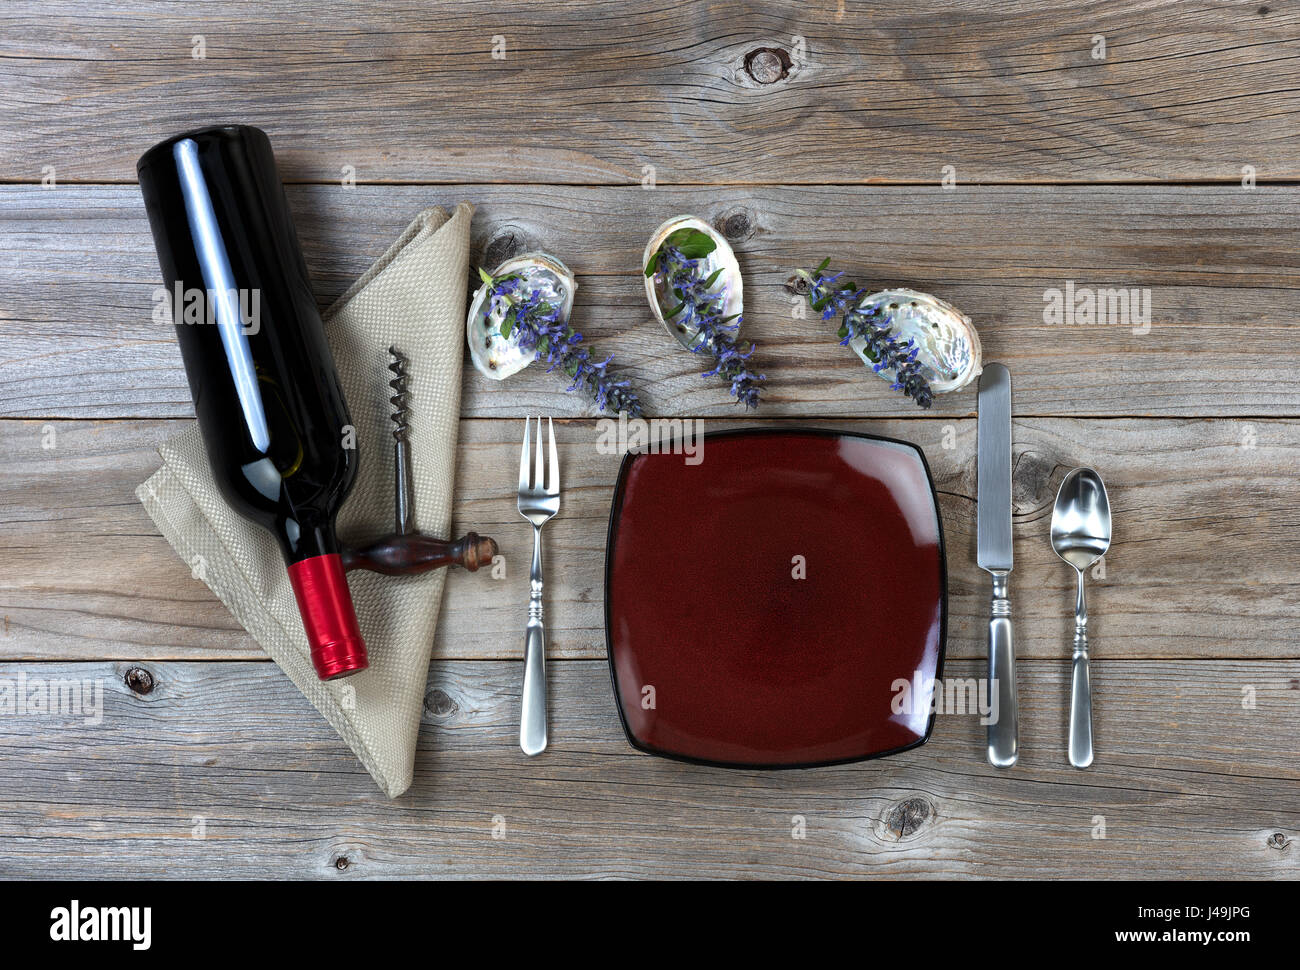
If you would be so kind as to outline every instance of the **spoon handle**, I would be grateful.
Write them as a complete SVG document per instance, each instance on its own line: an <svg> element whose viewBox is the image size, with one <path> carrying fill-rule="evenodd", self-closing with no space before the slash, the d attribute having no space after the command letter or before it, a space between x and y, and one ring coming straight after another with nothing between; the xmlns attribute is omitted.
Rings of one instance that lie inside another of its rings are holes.
<svg viewBox="0 0 1300 970"><path fill-rule="evenodd" d="M1092 724L1092 711L1088 643L1086 634L1087 614L1084 593L1084 572L1079 569L1071 689L1071 706L1068 747L1070 763L1077 768L1088 768L1094 760Z"/></svg>

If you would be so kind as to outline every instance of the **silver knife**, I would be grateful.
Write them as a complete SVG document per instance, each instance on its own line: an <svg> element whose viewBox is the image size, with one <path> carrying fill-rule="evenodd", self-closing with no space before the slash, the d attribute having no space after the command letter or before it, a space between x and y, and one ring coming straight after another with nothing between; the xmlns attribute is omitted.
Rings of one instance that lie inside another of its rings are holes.
<svg viewBox="0 0 1300 970"><path fill-rule="evenodd" d="M977 440L977 563L994 577L989 626L989 682L990 700L996 690L998 716L987 726L987 758L993 766L1006 768L1015 764L1018 757L1017 704L1014 645L1010 603L1007 597L1008 578L1013 566L1011 462L1011 379L1006 366L996 363L985 365L979 381Z"/></svg>

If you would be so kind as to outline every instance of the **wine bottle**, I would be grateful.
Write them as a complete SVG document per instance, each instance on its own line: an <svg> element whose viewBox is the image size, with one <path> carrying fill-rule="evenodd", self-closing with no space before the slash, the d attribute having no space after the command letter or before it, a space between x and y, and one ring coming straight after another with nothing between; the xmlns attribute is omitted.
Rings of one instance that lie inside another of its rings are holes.
<svg viewBox="0 0 1300 970"><path fill-rule="evenodd" d="M239 513L271 531L280 543L319 678L326 681L367 668L368 661L341 560L334 518L356 479L358 459L353 430L266 133L249 126L218 126L192 131L159 143L141 157L137 170L169 299L169 303L212 474L225 500Z"/></svg>

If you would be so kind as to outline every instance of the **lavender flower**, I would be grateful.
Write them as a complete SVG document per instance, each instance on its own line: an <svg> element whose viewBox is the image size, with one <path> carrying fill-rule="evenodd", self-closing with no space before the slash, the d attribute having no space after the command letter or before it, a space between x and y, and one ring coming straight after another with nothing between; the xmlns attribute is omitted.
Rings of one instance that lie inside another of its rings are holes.
<svg viewBox="0 0 1300 970"><path fill-rule="evenodd" d="M695 354L706 354L714 358L715 366L701 375L705 378L717 376L729 382L731 394L746 408L756 408L759 402L759 383L766 377L751 370L747 363L756 346L751 341L747 350L741 350L736 338L742 319L740 314L723 316L728 298L726 285L712 290L723 270L718 270L705 277L701 269L706 257L717 246L707 235L694 229L686 229L670 235L646 267L646 276L654 276L662 283L665 292L672 293L679 302L676 306L665 311L664 320L677 322L689 333L699 334L689 347Z"/></svg>
<svg viewBox="0 0 1300 970"><path fill-rule="evenodd" d="M488 286L492 312L502 314L501 335L508 340L513 333L519 347L526 352L536 351L537 358L548 362L547 373L558 369L573 379L566 391L572 392L580 389L590 396L600 411L625 412L631 417L642 417L643 410L637 394L626 380L614 380L607 372L612 356L598 363L594 361L586 348L577 346L583 338L561 318L561 305L546 300L538 289L528 286L526 280L517 273L495 278L480 269L480 276Z"/></svg>
<svg viewBox="0 0 1300 970"><path fill-rule="evenodd" d="M930 372L924 364L916 359L919 349L912 338L901 339L894 328L892 316L878 306L858 306L867 292L848 280L842 281L843 273L827 274L828 258L813 272L796 270L796 291L805 292L812 308L827 322L841 316L842 321L838 334L842 346L857 338L864 340L864 352L871 361L874 372L891 371L894 376L893 389L901 391L923 408L929 408L933 402L933 393L929 385Z"/></svg>

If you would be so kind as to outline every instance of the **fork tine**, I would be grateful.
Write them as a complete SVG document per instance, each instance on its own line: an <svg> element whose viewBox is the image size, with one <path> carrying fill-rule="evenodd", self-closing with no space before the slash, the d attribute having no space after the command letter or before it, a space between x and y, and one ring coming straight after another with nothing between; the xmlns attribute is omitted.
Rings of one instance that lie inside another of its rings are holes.
<svg viewBox="0 0 1300 970"><path fill-rule="evenodd" d="M549 461L546 490L548 496L558 496L560 489L560 476L558 458L552 418L548 415L549 447ZM540 443L540 424L539 426L539 445Z"/></svg>
<svg viewBox="0 0 1300 970"><path fill-rule="evenodd" d="M520 462L520 471L518 491L522 494L529 490L529 466L531 417L526 417L525 431Z"/></svg>
<svg viewBox="0 0 1300 970"><path fill-rule="evenodd" d="M545 470L543 454L542 418L538 416L538 431L536 441L535 468L535 478L533 484L533 492L540 494L545 492Z"/></svg>

